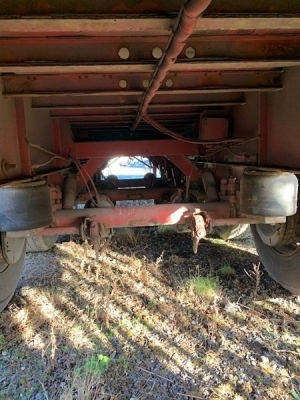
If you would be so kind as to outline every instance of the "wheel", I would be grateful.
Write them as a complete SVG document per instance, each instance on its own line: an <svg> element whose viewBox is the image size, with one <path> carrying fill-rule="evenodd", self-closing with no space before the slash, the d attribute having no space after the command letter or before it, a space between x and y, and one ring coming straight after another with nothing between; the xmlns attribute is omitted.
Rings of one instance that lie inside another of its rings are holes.
<svg viewBox="0 0 300 400"><path fill-rule="evenodd" d="M265 225L252 225L251 229L256 248L259 256L265 268L271 277L286 289L296 295L300 295L300 240L295 235L295 231L293 228L297 229L297 224L292 222L296 220L297 216L287 217L287 223L283 224Z"/></svg>
<svg viewBox="0 0 300 400"><path fill-rule="evenodd" d="M108 175L106 179L107 185L108 185L108 189L113 189L118 187L118 182L119 180L117 176L112 174L110 175Z"/></svg>
<svg viewBox="0 0 300 400"><path fill-rule="evenodd" d="M153 173L149 172L145 174L144 177L144 178L146 181L147 182L146 187L151 187L151 186L153 182L156 178L156 177Z"/></svg>
<svg viewBox="0 0 300 400"><path fill-rule="evenodd" d="M0 312L6 307L13 295L17 286L18 281L20 276L23 265L26 252L26 238L18 238L14 239L6 238L4 231L1 235L0 268Z"/></svg>
<svg viewBox="0 0 300 400"><path fill-rule="evenodd" d="M27 243L26 252L41 252L50 250L52 248L56 241L58 236L54 236L35 236L27 238Z"/></svg>
<svg viewBox="0 0 300 400"><path fill-rule="evenodd" d="M240 240L247 239L251 236L251 232L250 228L248 224L241 224L239 225L221 226L215 227L213 231L213 235L215 235L219 237L224 240L229 240L231 239L236 240Z"/></svg>

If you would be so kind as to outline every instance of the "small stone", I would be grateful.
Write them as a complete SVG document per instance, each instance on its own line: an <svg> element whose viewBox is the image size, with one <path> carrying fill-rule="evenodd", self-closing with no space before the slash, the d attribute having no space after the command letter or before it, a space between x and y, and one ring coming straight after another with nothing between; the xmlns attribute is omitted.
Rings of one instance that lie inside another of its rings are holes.
<svg viewBox="0 0 300 400"><path fill-rule="evenodd" d="M264 364L268 364L269 362L269 358L266 356L261 356L260 359L261 357L261 362Z"/></svg>

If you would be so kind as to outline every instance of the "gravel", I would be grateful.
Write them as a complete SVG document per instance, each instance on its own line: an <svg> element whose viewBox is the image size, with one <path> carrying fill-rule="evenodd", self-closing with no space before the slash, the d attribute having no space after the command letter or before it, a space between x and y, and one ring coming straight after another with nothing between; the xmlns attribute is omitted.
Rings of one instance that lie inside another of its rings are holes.
<svg viewBox="0 0 300 400"><path fill-rule="evenodd" d="M24 269L16 294L8 308L0 315L0 399L110 399L114 400L195 399L292 399L300 390L300 299L291 295L274 282L260 266L262 274L257 294L255 290L256 284L249 273L259 261L251 240L238 243L209 239L202 240L197 255L193 255L189 235L180 235L171 230L148 228L134 231L134 235L119 230L97 266L93 249L87 244L81 245L76 238L56 244L52 251L45 253L27 254ZM218 282L218 288L212 297L198 292L194 283L204 276ZM235 270L229 275L223 275L219 272L225 263Z"/></svg>

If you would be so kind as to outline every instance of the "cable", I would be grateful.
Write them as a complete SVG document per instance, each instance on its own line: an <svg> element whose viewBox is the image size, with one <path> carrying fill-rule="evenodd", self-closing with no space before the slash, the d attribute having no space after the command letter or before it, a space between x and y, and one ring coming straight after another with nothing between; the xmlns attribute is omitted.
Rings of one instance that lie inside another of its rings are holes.
<svg viewBox="0 0 300 400"><path fill-rule="evenodd" d="M93 196L88 185L88 183L82 171L83 166L82 166L78 160L72 157L71 158L72 162L75 164L78 170L78 171L81 175L87 189L90 197L90 200L97 206L96 202L94 201Z"/></svg>

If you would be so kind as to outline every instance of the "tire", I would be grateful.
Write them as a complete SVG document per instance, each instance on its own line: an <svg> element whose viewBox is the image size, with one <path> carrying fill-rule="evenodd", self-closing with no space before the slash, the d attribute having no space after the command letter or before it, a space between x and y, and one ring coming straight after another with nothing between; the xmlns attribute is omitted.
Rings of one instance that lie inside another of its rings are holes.
<svg viewBox="0 0 300 400"><path fill-rule="evenodd" d="M27 238L27 243L26 252L41 252L48 251L52 248L56 241L58 236L35 236Z"/></svg>
<svg viewBox="0 0 300 400"><path fill-rule="evenodd" d="M265 268L271 277L287 290L296 295L300 295L300 245L294 244L289 244L279 245L275 247L270 246L264 243L259 234L256 225L252 225L251 229L256 248L259 256Z"/></svg>
<svg viewBox="0 0 300 400"><path fill-rule="evenodd" d="M219 237L224 240L242 240L247 239L251 237L251 233L250 226L247 224L239 224L241 225L221 226L214 228L213 234Z"/></svg>
<svg viewBox="0 0 300 400"><path fill-rule="evenodd" d="M13 296L19 280L21 273L23 265L26 252L26 240L24 240L23 250L19 259L16 263L10 264L0 263L0 312L3 311Z"/></svg>

